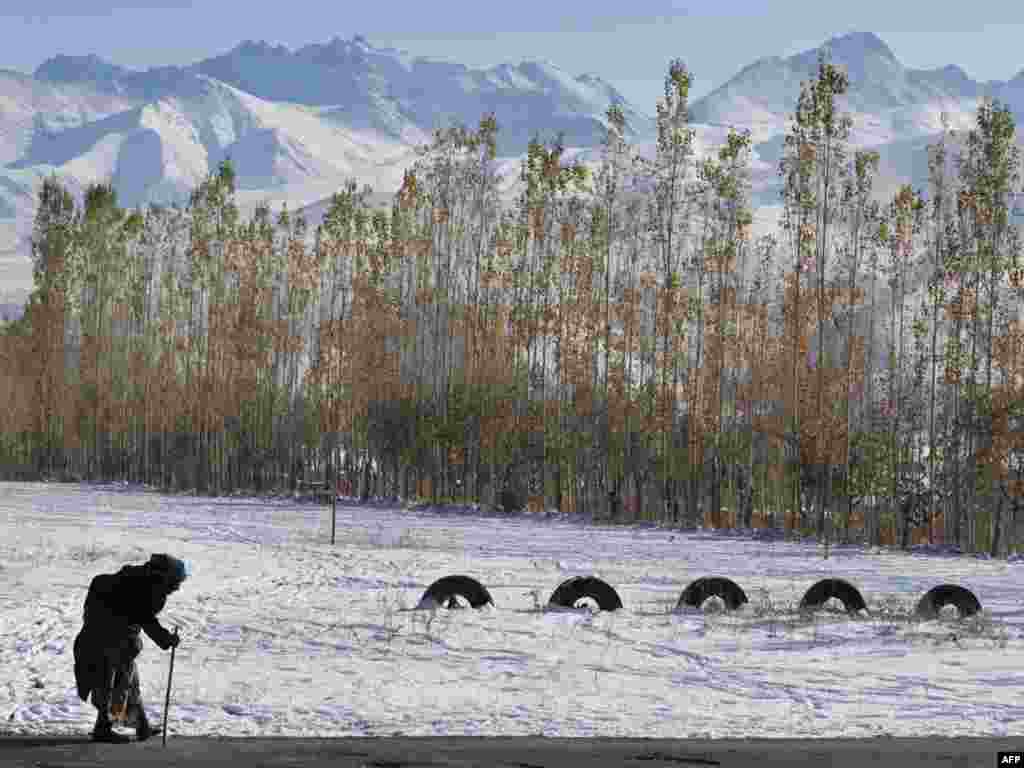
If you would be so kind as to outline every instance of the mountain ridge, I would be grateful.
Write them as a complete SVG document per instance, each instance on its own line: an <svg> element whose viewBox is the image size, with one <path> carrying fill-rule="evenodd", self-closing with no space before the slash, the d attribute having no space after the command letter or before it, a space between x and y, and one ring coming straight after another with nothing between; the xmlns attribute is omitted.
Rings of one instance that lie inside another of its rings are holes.
<svg viewBox="0 0 1024 768"><path fill-rule="evenodd" d="M261 40L245 39L229 50L184 66L155 66L140 70L114 64L93 53L81 55L58 54L44 60L31 75L36 80L54 83L84 83L118 89L120 93L152 98L163 89L180 88L189 76L207 75L265 99L293 101L311 106L323 106L339 102L337 96L326 99L322 84L310 86L295 78L280 76L279 82L251 83L245 67L268 57L292 63L314 63L328 68L343 62L349 75L357 67L361 74L374 75L374 67L392 63L387 74L394 74L398 62L407 73L426 68L435 68L462 75L471 73L484 78L501 73L530 71L543 72L544 67L565 72L548 59L522 59L517 65L506 61L488 68L475 68L436 57L413 55L401 49L373 46L362 34L355 34L350 41L335 35L324 43L310 43L295 49ZM862 88L868 75L878 74L877 65L888 64L890 74L911 80L912 84L938 86L942 95L974 99L986 95L1003 98L1012 107L1023 110L1024 93L1017 94L1018 87L1024 91L1024 67L1008 80L975 81L958 65L951 63L938 67L917 69L904 66L887 43L874 32L856 31L830 37L820 46L789 55L761 57L738 70L736 74L690 105L691 119L697 122L712 122L707 114L720 94L736 88L742 81L772 70L782 70L789 75L796 75L794 99L778 105L783 113L792 112L801 79L814 75L819 50L830 47L834 62L843 65L850 76L852 92ZM575 82L599 88L610 96L609 103L629 104L622 94L601 77L588 72L570 78ZM637 135L651 135L653 125L645 125L634 130ZM306 92L273 93L274 87L295 89L308 88ZM634 108L636 114L650 122L652 112ZM923 95L912 90L902 95L914 98Z"/></svg>
<svg viewBox="0 0 1024 768"><path fill-rule="evenodd" d="M523 151L532 135L528 122L516 115L537 115L547 111L554 119L549 131L565 131L567 143L591 144L600 140L605 130L604 113L609 103L621 104L627 117L627 135L650 135L654 120L628 103L618 90L592 73L573 77L547 60L524 59L518 64L503 63L489 68L476 68L431 57L413 56L399 49L376 47L357 34L350 41L335 36L325 43L310 43L294 50L262 41L244 40L229 50L184 66L164 66L132 71L91 54L80 56L59 55L48 58L35 70L34 78L50 83L88 83L105 92L150 101L195 87L199 76L211 77L263 99L315 106L346 104L351 112L372 109L376 99L406 122L424 128L443 127L445 116L474 127L483 113L498 107L503 128L499 135L502 151ZM447 114L438 114L436 103L445 103Z"/></svg>
<svg viewBox="0 0 1024 768"><path fill-rule="evenodd" d="M975 81L959 65L951 64L929 69L906 68L881 38L870 32L853 32L831 37L820 46L802 51L787 57L777 56L763 57L740 69L736 74L694 103L689 113L694 122L729 123L737 111L749 108L748 102L777 122L793 113L802 83L816 74L819 51L830 49L832 63L842 66L850 78L849 93L839 100L845 108L856 111L900 110L910 112L936 102L975 101L987 95L997 98L1011 108L1020 123L1024 121L1024 70L1009 80Z"/></svg>
<svg viewBox="0 0 1024 768"><path fill-rule="evenodd" d="M651 154L655 121L592 71L573 76L550 61L534 58L482 68L373 45L358 34L347 40L338 36L292 49L264 41L244 40L230 49L184 66L157 66L138 71L112 63L97 54L50 56L31 74L0 71L0 231L0 284L13 262L23 279L30 274L27 252L37 189L44 177L55 172L78 194L89 182L112 180L122 206L181 199L227 155L236 160L240 195L250 204L261 199L290 200L289 208L321 212L326 198L352 174L384 196L394 193L416 145L429 142L431 131L453 121L474 128L484 113L495 111L499 126L498 157L511 169L535 134L545 140L564 130L567 159L576 153L595 167L606 130L605 110L610 103L621 103L627 118L627 139ZM813 76L822 47L851 75L851 92L839 102L856 120L851 144L881 148L886 176L877 186L884 193L905 181L921 187L928 177L924 146L941 128L940 114L949 113L953 129L974 128L974 112L984 95L1005 96L1019 123L1024 123L1024 68L1008 81L977 82L955 63L927 70L906 68L882 38L871 32L850 32L789 56L765 56L740 68L735 75L689 106L701 153L711 151L729 125L754 129L754 203L768 211L778 202L776 167L785 131L803 80Z"/></svg>

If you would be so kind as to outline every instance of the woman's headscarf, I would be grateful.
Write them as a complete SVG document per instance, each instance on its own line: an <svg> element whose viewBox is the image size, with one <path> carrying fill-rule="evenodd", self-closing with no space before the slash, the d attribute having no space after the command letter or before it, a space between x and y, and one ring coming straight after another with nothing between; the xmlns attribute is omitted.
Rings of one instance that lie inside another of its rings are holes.
<svg viewBox="0 0 1024 768"><path fill-rule="evenodd" d="M177 589L188 578L190 571L187 562L166 554L152 554L148 564L151 572L171 589Z"/></svg>

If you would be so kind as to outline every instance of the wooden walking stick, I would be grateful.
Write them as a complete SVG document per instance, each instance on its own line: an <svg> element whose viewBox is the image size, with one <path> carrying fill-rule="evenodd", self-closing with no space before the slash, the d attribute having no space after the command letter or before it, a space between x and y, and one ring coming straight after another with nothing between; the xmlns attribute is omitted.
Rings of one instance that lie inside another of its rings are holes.
<svg viewBox="0 0 1024 768"><path fill-rule="evenodd" d="M175 654L177 643L172 645L170 663L165 701L162 735L162 741L163 747L166 747L167 733L167 724L170 696ZM176 625L173 637L178 640L178 628Z"/></svg>

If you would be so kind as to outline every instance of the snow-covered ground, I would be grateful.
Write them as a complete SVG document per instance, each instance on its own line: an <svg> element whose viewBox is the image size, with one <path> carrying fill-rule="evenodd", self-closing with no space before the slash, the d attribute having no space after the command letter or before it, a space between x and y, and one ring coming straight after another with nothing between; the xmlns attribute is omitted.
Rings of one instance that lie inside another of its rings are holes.
<svg viewBox="0 0 1024 768"><path fill-rule="evenodd" d="M160 620L169 628L180 625L169 720L172 733L195 735L375 735L724 736L1024 735L1024 567L1020 563L834 548L826 560L817 546L649 528L602 528L561 520L338 506L336 546L329 545L330 509L288 501L170 496L114 486L0 484L0 733L84 733L92 726L94 710L75 696L72 647L90 577L164 550L192 561L193 576L170 601ZM617 589L626 607L614 613L540 610L556 586L573 575L598 574ZM875 617L852 618L828 610L804 620L793 609L812 582L833 575L859 585ZM751 602L737 614L671 611L688 582L705 575L729 575L746 590ZM476 577L490 590L497 606L474 610L413 610L429 583L456 572ZM985 607L981 617L917 622L906 617L926 589L947 581L973 589ZM169 659L147 639L140 661L143 694L152 719L161 719Z"/></svg>

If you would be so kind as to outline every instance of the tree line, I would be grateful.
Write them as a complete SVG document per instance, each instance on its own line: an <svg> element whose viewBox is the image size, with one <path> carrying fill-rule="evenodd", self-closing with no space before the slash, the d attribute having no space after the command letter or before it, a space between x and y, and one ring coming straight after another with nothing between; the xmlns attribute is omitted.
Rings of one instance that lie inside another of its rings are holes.
<svg viewBox="0 0 1024 768"><path fill-rule="evenodd" d="M362 492L580 512L605 521L778 528L834 539L908 545L924 539L1002 555L1019 547L1018 513L1024 502L1024 265L1009 209L1020 182L1013 116L998 102L984 101L960 151L953 151L948 120L929 154L929 196L903 185L887 204L877 201L878 152L850 149L851 118L839 108L850 82L842 70L821 57L815 77L802 85L779 162L782 215L776 234L752 237L750 134L730 129L722 147L699 158L687 114L691 73L672 60L658 105L655 157L645 159L625 140L622 110L611 105L599 171L564 162L562 140L531 142L520 169L521 192L509 208L499 197L495 115L485 115L474 132L460 126L436 130L387 207L370 207L371 189L349 180L312 233L301 216L261 206L245 221L234 202L235 169L227 159L192 193L187 205L122 210L110 185L88 186L81 207L55 177L42 183L32 239L34 289L22 318L0 324L0 393L7 405L0 438L0 466L6 478L120 479L210 494L295 486L299 478L346 478Z"/></svg>

